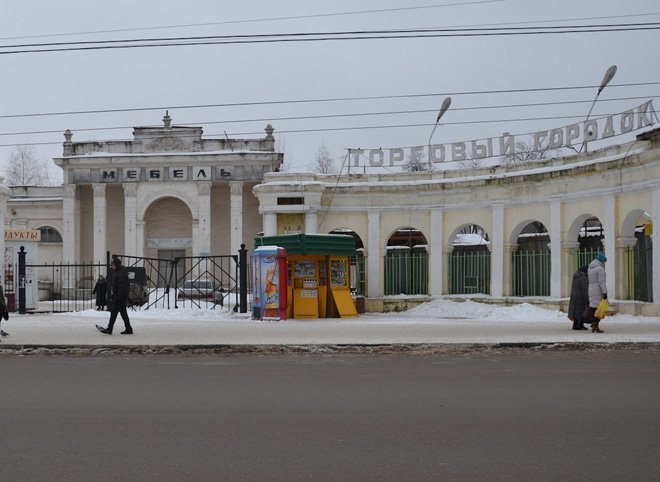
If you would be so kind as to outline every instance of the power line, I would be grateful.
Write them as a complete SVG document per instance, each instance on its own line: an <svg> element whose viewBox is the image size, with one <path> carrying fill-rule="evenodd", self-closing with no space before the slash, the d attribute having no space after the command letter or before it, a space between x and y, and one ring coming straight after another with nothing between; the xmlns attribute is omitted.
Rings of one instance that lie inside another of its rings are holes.
<svg viewBox="0 0 660 482"><path fill-rule="evenodd" d="M260 106L290 104L325 103L330 102L348 102L366 100L378 100L412 98L420 98L469 95L485 95L519 93L597 89L600 85L584 85L579 86L544 87L519 89L508 89L473 91L465 91L430 93L370 96L337 97L327 98L291 99L268 101L240 102L209 104L183 105L171 105L114 109L98 109L79 111L67 111L0 115L0 119L76 115L102 114L128 112L176 110L235 107ZM645 82L614 84L608 84L608 90L619 87L634 87L660 85L660 80L651 82Z"/></svg>
<svg viewBox="0 0 660 482"><path fill-rule="evenodd" d="M333 41L348 40L420 39L425 38L476 37L532 35L579 33L594 33L653 30L660 29L660 23L641 23L639 24L626 24L571 26L493 28L479 29L414 29L361 31L271 34L259 34L224 36L176 37L157 39L140 39L72 42L58 42L43 44L29 44L0 46L0 49L19 49L1 51L0 55L73 51L83 51L183 46L250 44ZM34 48L36 47L53 47L51 48ZM155 43L139 43L141 42L157 42Z"/></svg>
<svg viewBox="0 0 660 482"><path fill-rule="evenodd" d="M177 123L178 126L190 126L266 122L289 121L359 117L415 114L437 112L437 109L416 109L410 110L368 112L329 114L323 114L303 116L270 117L247 119L230 119L219 121L206 121L182 123ZM453 107L451 111L464 111L534 107L585 104L591 104L593 100L576 100L572 101L540 102L531 103L511 104L460 107ZM69 128L74 132L105 131L131 129L136 126L107 126L99 127ZM0 132L0 136L48 134L61 134L61 130L26 131L18 132ZM628 100L655 99L660 97L660 96L637 96L602 99L598 102L614 102Z"/></svg>
<svg viewBox="0 0 660 482"><path fill-rule="evenodd" d="M386 13L437 8L457 6L467 6L471 5L503 2L504 0L482 0L478 1L464 2L444 4L439 4L420 6L383 9L364 10L318 14L314 14L291 16L258 18L254 19L234 20L188 24L180 24L174 25L116 29L91 31L68 33L48 34L0 38L0 40L10 40L30 38L40 38L83 35L106 33L113 33L137 31L165 29L180 28L201 27L233 24L306 19L379 13ZM646 15L653 15L651 14L641 14L637 15L628 15L623 17ZM617 17L604 17L607 18L619 18Z"/></svg>
<svg viewBox="0 0 660 482"><path fill-rule="evenodd" d="M412 128L425 128L432 127L435 123L419 123L415 124L405 124L373 125L342 127L328 128L292 129L277 130L278 135L300 133L336 132L343 131L374 130L389 129ZM443 126L473 125L512 122L527 122L549 120L576 119L584 120L584 115L566 115L562 116L554 116L540 117L497 119L468 121L442 122ZM30 146L45 145L59 145L63 142L27 142L23 143L0 144L0 147L14 147L26 145ZM226 135L235 136L247 136L262 135L264 132L233 132ZM212 138L224 137L226 133L213 133L204 135L207 137ZM597 119L601 119L608 116L620 114L621 113L614 113L612 114L603 114ZM516 135L529 135L534 133L513 134Z"/></svg>
<svg viewBox="0 0 660 482"><path fill-rule="evenodd" d="M281 33L252 34L214 35L199 36L119 39L105 40L93 40L77 41L0 45L1 48L59 47L129 43L152 42L181 42L207 40L258 39L275 39L285 37L349 36L350 35L377 35L400 34L445 33L473 33L484 34L490 32L511 32L544 31L571 29L596 29L640 27L660 27L660 22L648 22L644 23L633 23L551 26L468 28L445 27L431 28L386 29L378 30L357 30L326 32L303 32Z"/></svg>
<svg viewBox="0 0 660 482"><path fill-rule="evenodd" d="M239 24L276 21L345 16L381 13L428 9L456 6L462 6L501 2L505 0L486 0L461 3L454 3L384 9L367 10L291 16L257 18L253 19L233 20L187 24L180 24L156 26L76 32L72 32L10 37L0 37L0 40L14 40L34 38L41 38L113 33L195 27L203 27L232 24ZM534 20L511 22L453 25L452 28L469 27L484 27L510 25L539 24L548 23L586 21L658 16L660 12L648 12L635 14L604 16L563 18L543 20Z"/></svg>

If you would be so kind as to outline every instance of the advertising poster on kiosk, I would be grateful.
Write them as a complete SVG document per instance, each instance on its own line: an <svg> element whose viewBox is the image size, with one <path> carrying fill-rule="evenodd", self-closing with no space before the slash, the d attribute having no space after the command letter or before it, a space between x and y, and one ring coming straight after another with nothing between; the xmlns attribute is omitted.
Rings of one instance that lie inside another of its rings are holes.
<svg viewBox="0 0 660 482"><path fill-rule="evenodd" d="M287 292L286 275L286 256L283 248L269 246L257 248L253 254L254 282L253 319L286 319Z"/></svg>

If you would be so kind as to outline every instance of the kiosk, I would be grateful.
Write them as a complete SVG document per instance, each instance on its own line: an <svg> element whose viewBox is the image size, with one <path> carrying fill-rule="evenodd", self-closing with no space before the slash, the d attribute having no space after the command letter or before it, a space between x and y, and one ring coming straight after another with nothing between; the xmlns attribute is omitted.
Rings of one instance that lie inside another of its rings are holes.
<svg viewBox="0 0 660 482"><path fill-rule="evenodd" d="M294 318L357 317L358 315L350 290L349 257L356 255L354 238L347 235L296 234L290 235L260 237L255 239L255 253L262 246L278 246L284 248L286 255L287 277L287 317Z"/></svg>
<svg viewBox="0 0 660 482"><path fill-rule="evenodd" d="M252 258L252 262L254 279L253 318L261 320L267 319L274 320L287 319L287 283L286 254L283 248L275 246L263 246L255 249Z"/></svg>

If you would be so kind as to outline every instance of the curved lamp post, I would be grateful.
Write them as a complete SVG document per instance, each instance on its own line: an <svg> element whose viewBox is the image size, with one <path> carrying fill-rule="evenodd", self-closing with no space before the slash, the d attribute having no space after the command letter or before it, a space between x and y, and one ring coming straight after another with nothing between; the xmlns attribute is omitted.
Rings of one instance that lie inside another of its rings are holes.
<svg viewBox="0 0 660 482"><path fill-rule="evenodd" d="M430 167L432 164L431 153L430 149L431 141L433 135L438 125L439 121L449 108L451 104L451 97L449 96L444 99L444 100L438 113L433 130L432 131L427 144L428 148L428 158L429 156L428 162Z"/></svg>
<svg viewBox="0 0 660 482"><path fill-rule="evenodd" d="M613 78L616 73L617 69L617 65L611 65L607 70L602 80L597 92L596 96L593 101L591 105L590 109L584 122L587 122L591 114L599 95L603 90L609 83ZM580 153L584 147L585 153L587 150L587 143L585 139L580 150Z"/></svg>

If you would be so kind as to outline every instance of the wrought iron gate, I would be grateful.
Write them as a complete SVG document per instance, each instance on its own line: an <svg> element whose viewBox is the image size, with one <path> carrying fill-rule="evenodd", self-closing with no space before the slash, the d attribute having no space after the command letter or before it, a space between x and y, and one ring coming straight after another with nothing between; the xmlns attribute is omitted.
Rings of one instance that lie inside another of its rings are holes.
<svg viewBox="0 0 660 482"><path fill-rule="evenodd" d="M243 245L238 255L183 257L172 259L149 258L126 255L111 255L120 258L130 277L129 305L143 309L188 307L231 310L244 313L248 311L249 295L251 291L247 251ZM85 310L95 308L95 298L92 291L99 274L107 275L109 282L113 274L109 268L111 256L108 252L106 264L90 263L68 264L26 264L26 268L34 272L39 280L39 303L42 309L57 312ZM14 268L4 274L7 298L18 306Z"/></svg>

